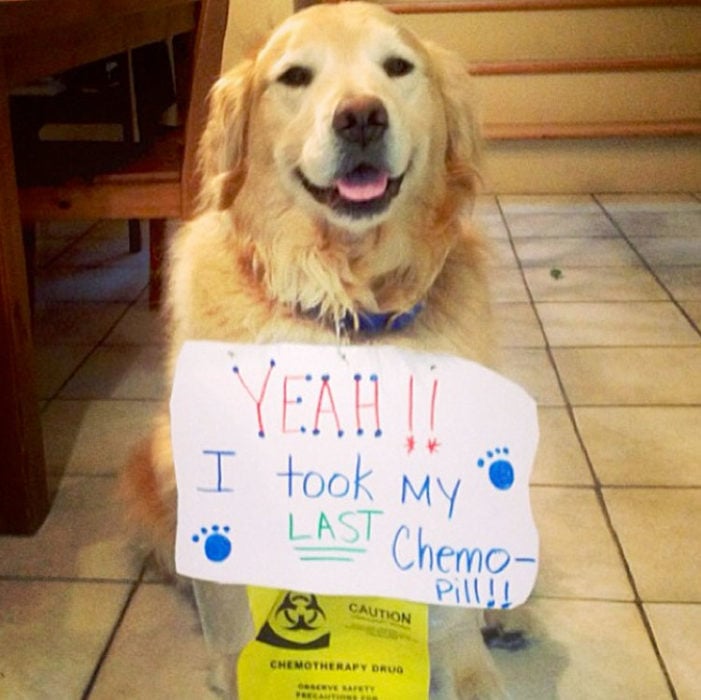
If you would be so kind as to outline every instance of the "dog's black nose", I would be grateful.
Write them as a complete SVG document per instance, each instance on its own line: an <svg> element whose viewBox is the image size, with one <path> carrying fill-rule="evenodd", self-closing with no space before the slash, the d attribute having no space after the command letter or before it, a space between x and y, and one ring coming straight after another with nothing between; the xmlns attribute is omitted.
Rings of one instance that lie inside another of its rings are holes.
<svg viewBox="0 0 701 700"><path fill-rule="evenodd" d="M332 125L338 136L347 142L359 145L363 147L380 139L389 125L389 117L383 102L377 98L366 96L346 98L338 106L334 114Z"/></svg>

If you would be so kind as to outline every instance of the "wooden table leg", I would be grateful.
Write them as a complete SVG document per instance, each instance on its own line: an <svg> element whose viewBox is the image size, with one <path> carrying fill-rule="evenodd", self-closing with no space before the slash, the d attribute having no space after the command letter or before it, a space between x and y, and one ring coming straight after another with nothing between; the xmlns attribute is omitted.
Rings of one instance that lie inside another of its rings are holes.
<svg viewBox="0 0 701 700"><path fill-rule="evenodd" d="M39 528L49 510L49 504L36 385L26 276L9 119L9 108L3 65L0 59L0 534L31 534Z"/></svg>

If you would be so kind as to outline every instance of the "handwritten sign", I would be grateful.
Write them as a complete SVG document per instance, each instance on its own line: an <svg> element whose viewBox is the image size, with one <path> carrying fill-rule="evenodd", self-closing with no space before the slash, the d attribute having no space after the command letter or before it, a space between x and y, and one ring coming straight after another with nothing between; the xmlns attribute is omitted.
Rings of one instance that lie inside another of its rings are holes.
<svg viewBox="0 0 701 700"><path fill-rule="evenodd" d="M538 559L538 539L530 508L527 484L538 440L536 404L520 386L477 364L451 356L426 354L385 346L246 345L199 341L185 343L178 361L171 401L172 439L178 487L177 569L183 575L225 583L249 584L335 595L376 595L444 605L506 608L523 603L534 586Z"/></svg>

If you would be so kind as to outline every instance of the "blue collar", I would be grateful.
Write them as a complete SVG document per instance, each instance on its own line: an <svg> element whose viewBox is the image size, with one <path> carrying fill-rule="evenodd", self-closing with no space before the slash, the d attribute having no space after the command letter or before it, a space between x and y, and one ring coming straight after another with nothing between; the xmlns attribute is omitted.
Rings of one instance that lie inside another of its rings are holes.
<svg viewBox="0 0 701 700"><path fill-rule="evenodd" d="M385 332L399 331L410 325L424 308L424 302L419 302L407 312L399 313L395 312L375 313L361 311L357 313L357 328L354 319L354 314L349 311L337 322L338 331L350 333L354 332L370 334ZM304 314L319 319L319 308L315 307Z"/></svg>

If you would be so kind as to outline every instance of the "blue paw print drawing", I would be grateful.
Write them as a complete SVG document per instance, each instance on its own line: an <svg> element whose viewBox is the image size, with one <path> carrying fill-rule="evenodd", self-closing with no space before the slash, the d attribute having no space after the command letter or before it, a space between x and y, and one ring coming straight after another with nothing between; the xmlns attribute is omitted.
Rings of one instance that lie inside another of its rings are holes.
<svg viewBox="0 0 701 700"><path fill-rule="evenodd" d="M482 468L488 465L489 478L493 486L500 490L508 490L514 484L514 470L512 464L508 459L509 451L508 447L497 447L497 448L487 451L485 457L478 459L477 466Z"/></svg>
<svg viewBox="0 0 701 700"><path fill-rule="evenodd" d="M226 525L222 527L214 523L209 531L206 527L200 527L200 532L193 535L192 540L195 544L203 540L205 557L213 562L221 562L228 558L232 549L231 541L228 535L230 528Z"/></svg>

